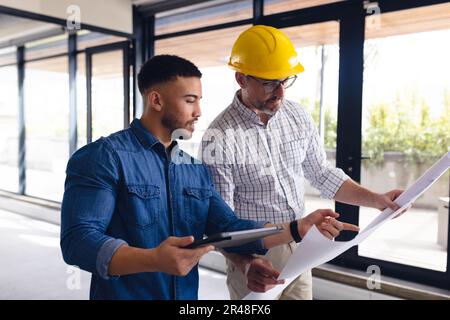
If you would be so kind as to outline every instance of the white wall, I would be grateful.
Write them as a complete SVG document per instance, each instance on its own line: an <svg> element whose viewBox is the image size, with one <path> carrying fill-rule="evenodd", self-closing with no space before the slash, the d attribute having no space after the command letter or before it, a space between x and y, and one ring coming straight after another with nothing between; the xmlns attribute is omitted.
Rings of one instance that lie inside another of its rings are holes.
<svg viewBox="0 0 450 320"><path fill-rule="evenodd" d="M100 27L128 33L132 33L132 5L131 0L98 0L94 1L90 0L0 0L0 5L17 9L54 17L62 19L67 19L71 13L67 13L68 6L73 5L79 6L81 13L81 23L84 23Z"/></svg>

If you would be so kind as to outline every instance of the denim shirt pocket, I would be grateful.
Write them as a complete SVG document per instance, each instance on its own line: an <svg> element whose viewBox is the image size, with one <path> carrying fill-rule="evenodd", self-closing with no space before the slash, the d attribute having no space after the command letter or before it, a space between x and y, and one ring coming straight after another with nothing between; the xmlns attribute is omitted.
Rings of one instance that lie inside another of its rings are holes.
<svg viewBox="0 0 450 320"><path fill-rule="evenodd" d="M159 217L161 213L161 195L159 186L153 185L126 185L126 210L124 219L126 223L135 227L142 229L149 227L159 221Z"/></svg>
<svg viewBox="0 0 450 320"><path fill-rule="evenodd" d="M209 201L212 195L212 190L207 188L185 187L184 190L184 208L186 221L193 224L204 223L206 222L209 209Z"/></svg>

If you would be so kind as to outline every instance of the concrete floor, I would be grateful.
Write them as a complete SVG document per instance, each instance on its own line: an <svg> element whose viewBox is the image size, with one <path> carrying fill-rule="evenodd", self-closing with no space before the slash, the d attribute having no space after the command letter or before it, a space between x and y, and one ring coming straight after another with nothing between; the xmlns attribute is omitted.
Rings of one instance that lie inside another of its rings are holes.
<svg viewBox="0 0 450 320"><path fill-rule="evenodd" d="M0 250L1 254L0 281L0 300L19 299L38 299L42 300L55 299L89 299L90 273L85 272L66 265L62 258L59 245L59 226L49 223L36 220L0 209ZM228 293L225 282L225 275L209 270L201 268L200 273L200 281L199 298L211 300L218 299L228 299Z"/></svg>

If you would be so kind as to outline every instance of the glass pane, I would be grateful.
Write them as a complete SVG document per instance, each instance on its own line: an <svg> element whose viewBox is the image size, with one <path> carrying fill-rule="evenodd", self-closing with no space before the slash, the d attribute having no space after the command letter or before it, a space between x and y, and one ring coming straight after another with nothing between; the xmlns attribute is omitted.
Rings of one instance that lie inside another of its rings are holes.
<svg viewBox="0 0 450 320"><path fill-rule="evenodd" d="M18 92L17 65L5 67L0 68L0 126L1 130L0 139L0 189L6 190L14 192L18 192L18 119Z"/></svg>
<svg viewBox="0 0 450 320"><path fill-rule="evenodd" d="M123 71L123 54L122 50L116 50L114 51L94 54L92 57L92 140L94 141L103 136L107 136L112 133L123 129L124 113Z"/></svg>
<svg viewBox="0 0 450 320"><path fill-rule="evenodd" d="M267 15L282 12L300 9L305 8L318 6L335 2L341 2L338 0L301 0L303 1L295 0L265 0L264 10L264 14Z"/></svg>
<svg viewBox="0 0 450 320"><path fill-rule="evenodd" d="M297 50L300 60L306 70L299 75L294 85L286 90L286 98L296 102L309 111L315 122L324 144L329 162L334 166L336 162L336 139L337 117L338 91L339 65L339 23L334 21L282 29L292 41ZM314 188L307 181L305 191L306 212L311 212L320 208L334 208L333 201L320 198L320 192Z"/></svg>
<svg viewBox="0 0 450 320"><path fill-rule="evenodd" d="M428 7L383 14L374 21L372 16L366 19L366 29L363 110L363 154L372 157L362 163L362 184L378 192L383 192L396 188L405 188L423 174L430 165L447 152L450 145L450 84L448 76L450 72L450 47L445 45L450 37L450 3ZM410 211L379 229L359 247L359 255L445 272L447 260L449 173L447 172L422 196L416 201ZM363 228L379 211L362 208L360 212L360 224Z"/></svg>
<svg viewBox="0 0 450 320"><path fill-rule="evenodd" d="M184 8L182 12L175 10L158 14L156 15L155 26L155 34L158 35L187 30L201 27L215 25L228 22L252 18L252 1L248 0L242 1L230 1L227 3L217 4L216 0L210 3L206 3L207 7L203 4L199 5L195 5L190 7Z"/></svg>
<svg viewBox="0 0 450 320"><path fill-rule="evenodd" d="M240 33L251 26L245 26L220 30L156 41L155 46L155 50L156 54L175 54L190 60L198 66L203 74L202 79L203 97L201 103L202 115L197 124L192 139L179 142L185 151L196 157L198 153L199 144L204 133L210 124L220 112L224 110L232 101L234 95L238 87L234 77L234 73L227 65L228 58L231 52L232 45Z"/></svg>
<svg viewBox="0 0 450 320"><path fill-rule="evenodd" d="M56 201L62 201L66 166L69 154L68 131L69 107L68 59L64 57L25 63L25 114L26 136L26 173L27 179L26 194Z"/></svg>

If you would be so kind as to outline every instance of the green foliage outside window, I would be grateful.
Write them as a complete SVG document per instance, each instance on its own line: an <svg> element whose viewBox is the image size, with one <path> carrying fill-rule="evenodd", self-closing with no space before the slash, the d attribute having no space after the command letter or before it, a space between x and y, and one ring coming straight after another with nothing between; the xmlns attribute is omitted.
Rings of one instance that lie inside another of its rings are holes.
<svg viewBox="0 0 450 320"><path fill-rule="evenodd" d="M424 99L414 92L403 95L398 94L395 100L391 103L378 103L370 105L366 117L367 127L363 128L363 155L371 157L371 163L375 164L383 162L385 152L398 152L403 153L408 161L415 162L433 162L447 152L450 145L450 90L445 90L444 95L444 105L439 117L433 117L429 106ZM325 148L334 150L336 146L336 133L337 117L330 107L325 106ZM307 98L299 102L306 107L311 114L318 127L319 121L319 104L317 100L313 109Z"/></svg>

